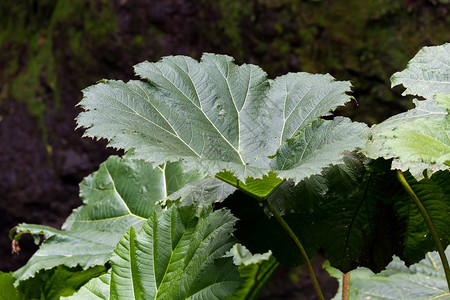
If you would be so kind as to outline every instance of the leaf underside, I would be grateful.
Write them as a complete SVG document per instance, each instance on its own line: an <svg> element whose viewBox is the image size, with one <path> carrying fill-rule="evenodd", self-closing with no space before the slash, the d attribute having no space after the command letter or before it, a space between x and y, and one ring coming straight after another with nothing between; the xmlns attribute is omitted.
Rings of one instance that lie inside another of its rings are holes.
<svg viewBox="0 0 450 300"><path fill-rule="evenodd" d="M321 116L329 115L330 111L350 100L349 96L344 93L350 89L350 83L336 81L329 75L315 75L304 73L288 74L269 81L265 72L257 66L246 64L239 66L234 63L232 58L224 55L204 54L200 62L184 56L169 56L156 63L145 62L135 66L136 74L149 82L137 81L124 82L116 81L105 81L85 90L83 99L80 104L84 109L77 119L79 126L86 128L85 136L109 139L109 146L131 151L134 158L144 159L156 165L171 161L182 160L187 170L197 169L212 177L225 170L233 173L236 178L243 181L250 177L258 179L272 171L282 178L290 178L297 182L310 175L319 173L325 166L340 162L341 154L344 150L351 150L364 145L368 132L365 124L353 123L343 117L332 121L319 120Z"/></svg>

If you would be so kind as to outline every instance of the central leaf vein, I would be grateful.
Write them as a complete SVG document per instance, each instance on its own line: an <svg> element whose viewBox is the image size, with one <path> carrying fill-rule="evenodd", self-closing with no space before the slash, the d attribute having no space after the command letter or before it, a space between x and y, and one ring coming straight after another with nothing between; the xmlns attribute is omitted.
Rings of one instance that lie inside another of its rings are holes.
<svg viewBox="0 0 450 300"><path fill-rule="evenodd" d="M199 110L204 117L219 134L223 139L238 155L243 165L245 165L245 163L242 158L239 152L223 135L220 131L214 124L208 116L204 113L202 109L191 100L180 88L167 78L161 70L160 69L161 74L160 75L177 90L196 108ZM156 72L150 70L150 72L157 74ZM158 65L156 67L159 69ZM189 74L188 77L190 78Z"/></svg>

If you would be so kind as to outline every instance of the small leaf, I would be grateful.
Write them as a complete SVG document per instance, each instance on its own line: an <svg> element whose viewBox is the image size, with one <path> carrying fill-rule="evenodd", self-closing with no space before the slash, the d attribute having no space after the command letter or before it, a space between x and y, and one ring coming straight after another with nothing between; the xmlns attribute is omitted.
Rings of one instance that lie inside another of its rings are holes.
<svg viewBox="0 0 450 300"><path fill-rule="evenodd" d="M275 173L271 172L267 175L263 175L261 179L248 178L245 183L242 182L235 177L229 172L222 172L216 175L216 177L225 182L235 187L239 187L239 189L250 194L259 199L265 199L285 180L279 179Z"/></svg>
<svg viewBox="0 0 450 300"><path fill-rule="evenodd" d="M235 244L231 250L225 255L233 258L234 264L239 266L239 272L244 281L243 285L234 293L232 299L240 300L241 299L248 299L246 300L256 299L262 289L266 284L278 267L279 263L275 259L270 251L263 254L256 254L252 255L245 247L240 244Z"/></svg>
<svg viewBox="0 0 450 300"><path fill-rule="evenodd" d="M226 253L225 257L232 257L233 259L233 263L238 266L241 265L248 266L252 264L257 264L262 261L268 261L272 255L271 251L269 251L263 254L251 254L251 252L244 246L240 244L236 244Z"/></svg>

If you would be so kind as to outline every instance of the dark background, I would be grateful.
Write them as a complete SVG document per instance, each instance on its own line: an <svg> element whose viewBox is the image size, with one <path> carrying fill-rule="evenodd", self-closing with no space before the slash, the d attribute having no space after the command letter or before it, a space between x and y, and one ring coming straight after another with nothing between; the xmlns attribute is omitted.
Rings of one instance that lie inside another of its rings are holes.
<svg viewBox="0 0 450 300"><path fill-rule="evenodd" d="M198 59L204 51L232 55L238 63L251 63L259 65L273 78L284 73L302 71L317 73L329 73L339 80L351 80L354 86L353 93L357 100L336 112L370 124L380 122L389 116L410 108L411 99L400 96L402 88L390 89L389 77L395 72L402 70L421 47L446 43L450 38L450 0L429 0L417 1L395 0L300 1L288 0L205 0L193 1L171 0L148 1L140 0L19 0L0 1L0 271L14 270L23 265L36 248L29 238L21 242L22 252L16 257L12 256L8 231L20 222L44 224L59 228L72 209L82 204L78 197L78 185L82 178L94 171L114 151L105 149L105 143L81 138L82 130L76 130L75 118L81 110L75 106L82 98L81 90L103 78L128 80L133 78L133 65L144 60L155 61L166 55L184 54ZM281 269L265 292L266 299L314 299L305 275L298 269ZM337 285L322 272L318 279L332 297ZM319 270L322 260L318 259L315 267Z"/></svg>

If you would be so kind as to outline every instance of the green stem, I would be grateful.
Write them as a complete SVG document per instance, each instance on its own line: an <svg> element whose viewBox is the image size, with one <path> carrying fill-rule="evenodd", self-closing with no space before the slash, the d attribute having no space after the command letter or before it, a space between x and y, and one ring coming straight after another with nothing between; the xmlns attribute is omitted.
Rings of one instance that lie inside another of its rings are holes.
<svg viewBox="0 0 450 300"><path fill-rule="evenodd" d="M324 300L324 297L317 280L310 261L307 254L300 241L296 235L287 223L270 203L267 198L263 203L269 210L273 215L278 222L283 228L294 242L298 249L300 253L305 264L306 269L312 282L315 291L317 295L319 300Z"/></svg>
<svg viewBox="0 0 450 300"><path fill-rule="evenodd" d="M426 209L420 201L416 194L414 192L404 176L401 170L398 170L397 175L398 178L405 190L417 206L425 221L433 238L435 243L442 262L449 290L450 290L450 269L448 261L443 247L438 234L430 217Z"/></svg>

